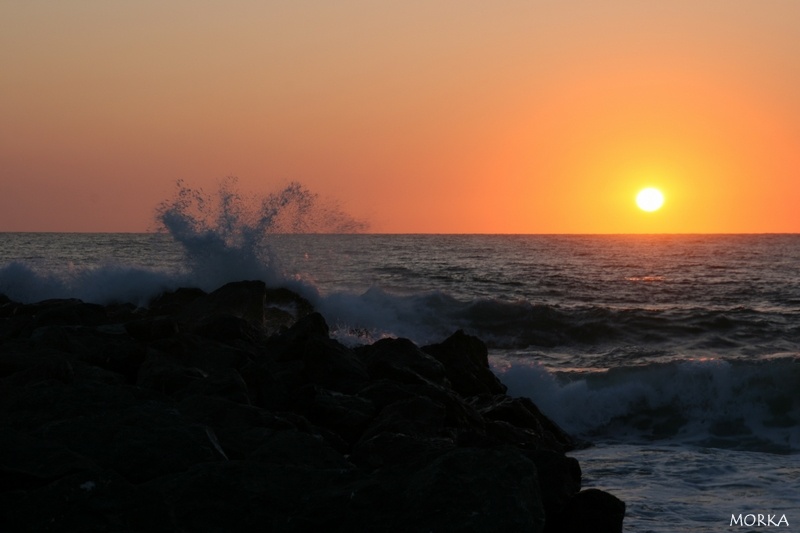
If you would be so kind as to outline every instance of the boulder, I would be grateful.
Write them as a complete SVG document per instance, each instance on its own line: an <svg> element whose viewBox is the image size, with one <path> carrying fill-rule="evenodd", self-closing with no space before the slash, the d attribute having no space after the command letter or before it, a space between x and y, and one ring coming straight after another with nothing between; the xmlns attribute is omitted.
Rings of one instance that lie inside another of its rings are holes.
<svg viewBox="0 0 800 533"><path fill-rule="evenodd" d="M567 503L563 512L548 517L545 533L621 533L626 506L624 502L604 491L597 489L586 489L573 496Z"/></svg>
<svg viewBox="0 0 800 533"><path fill-rule="evenodd" d="M464 396L469 396L481 394L505 394L507 389L491 371L488 362L488 351L486 345L477 337L466 335L463 331L459 330L441 343L422 347L422 351L433 357L443 365L446 375L454 390Z"/></svg>
<svg viewBox="0 0 800 533"><path fill-rule="evenodd" d="M215 315L230 315L241 318L257 328L263 328L265 320L264 312L266 297L266 284L262 281L239 281L229 283L208 294L198 297L183 309L180 315L184 321L196 324Z"/></svg>
<svg viewBox="0 0 800 533"><path fill-rule="evenodd" d="M365 365L371 379L387 379L409 384L417 384L432 383L440 385L446 385L446 376L444 366L434 358L422 351L408 339L396 339L386 338L378 341L371 345L360 347L355 351Z"/></svg>
<svg viewBox="0 0 800 533"><path fill-rule="evenodd" d="M147 310L124 304L97 306L74 300L53 300L25 306L0 298L0 531L221 531L332 532L523 531L548 532L619 531L624 513L623 503L602 491L581 490L580 465L563 454L575 443L528 399L510 398L489 368L486 348L481 341L460 331L441 343L419 348L408 339L386 339L354 349L331 339L327 323L304 299L285 289L269 289L261 282L237 282L208 293L194 289L178 289L154 299Z"/></svg>
<svg viewBox="0 0 800 533"><path fill-rule="evenodd" d="M488 420L498 423L494 425L500 432L507 424L516 428L524 430L538 442L535 443L537 448L548 449L565 452L576 448L575 440L565 432L556 424L542 413L534 403L528 398L513 398L503 395L483 396L473 398L472 405Z"/></svg>

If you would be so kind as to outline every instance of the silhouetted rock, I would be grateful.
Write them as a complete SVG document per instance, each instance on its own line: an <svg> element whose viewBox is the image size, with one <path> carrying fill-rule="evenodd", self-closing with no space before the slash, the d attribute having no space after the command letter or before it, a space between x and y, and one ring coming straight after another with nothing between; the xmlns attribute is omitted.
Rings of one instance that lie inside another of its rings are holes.
<svg viewBox="0 0 800 533"><path fill-rule="evenodd" d="M470 336L459 330L441 343L425 346L421 350L432 356L443 365L447 376L452 385L453 389L463 396L471 396L485 393L494 394L505 394L507 389L491 371L488 362L488 351L484 343L478 338Z"/></svg>
<svg viewBox="0 0 800 533"><path fill-rule="evenodd" d="M371 345L358 348L356 352L364 363L371 379L386 379L411 384L419 384L428 382L443 385L446 381L446 376L444 368L437 360L422 351L408 339L390 339L386 338L378 341Z"/></svg>
<svg viewBox="0 0 800 533"><path fill-rule="evenodd" d="M604 491L596 489L588 489L575 494L567 503L563 512L552 517L548 516L548 522L544 533L621 533L626 504L614 496Z"/></svg>
<svg viewBox="0 0 800 533"><path fill-rule="evenodd" d="M472 403L486 419L496 422L504 423L500 427L508 424L520 430L524 430L538 441L538 448L551 449L562 452L571 450L576 447L573 439L540 411L536 405L528 398L512 398L502 395L482 396L474 399Z"/></svg>
<svg viewBox="0 0 800 533"><path fill-rule="evenodd" d="M479 339L458 332L441 343L420 348L407 339L386 339L353 350L331 338L328 324L303 298L285 289L269 289L261 281L230 283L209 294L196 289L178 289L155 298L146 309L119 303L103 307L70 299L23 305L0 297L0 531L328 531L333 532L514 531L559 533L620 531L625 504L605 492L581 489L580 465L564 454L575 442L529 400L510 398L489 368L486 347Z"/></svg>

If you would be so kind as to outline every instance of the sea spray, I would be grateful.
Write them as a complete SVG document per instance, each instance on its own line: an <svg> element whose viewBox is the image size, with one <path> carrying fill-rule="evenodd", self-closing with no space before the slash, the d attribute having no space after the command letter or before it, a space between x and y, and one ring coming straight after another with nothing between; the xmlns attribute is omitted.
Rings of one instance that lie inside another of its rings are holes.
<svg viewBox="0 0 800 533"><path fill-rule="evenodd" d="M172 199L162 202L157 210L157 221L184 249L187 265L194 282L204 288L218 286L229 281L243 279L260 279L271 285L285 285L290 280L269 243L269 235L279 233L349 233L366 229L366 224L351 217L330 201L321 200L319 196L297 182L291 183L279 192L260 197L242 195L238 190L236 178L230 177L221 181L216 195L209 195L201 189L190 188L182 181L177 182L178 191Z"/></svg>
<svg viewBox="0 0 800 533"><path fill-rule="evenodd" d="M211 291L228 282L246 279L259 279L273 286L288 286L313 301L318 294L315 286L286 271L270 245L270 237L283 233L347 233L365 230L367 224L348 215L333 201L321 197L296 181L276 192L261 196L240 193L236 178L230 177L221 181L214 194L190 187L183 181L178 181L174 196L162 202L155 211L157 234L132 235L129 239L142 246L123 257L114 257L117 250L100 234L72 235L4 234L0 266L0 293L20 302L29 303L54 298L75 298L94 303L131 302L142 306L160 292L183 286L192 286ZM30 240L42 241L41 249L47 252L46 265L28 259Z"/></svg>

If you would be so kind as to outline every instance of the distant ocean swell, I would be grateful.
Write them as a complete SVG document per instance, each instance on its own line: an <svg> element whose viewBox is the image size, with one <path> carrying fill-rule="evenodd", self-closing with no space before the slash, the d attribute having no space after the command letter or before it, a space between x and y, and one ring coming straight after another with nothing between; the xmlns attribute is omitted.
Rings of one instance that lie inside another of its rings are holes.
<svg viewBox="0 0 800 533"><path fill-rule="evenodd" d="M582 352L605 353L615 347L635 345L653 350L679 348L686 353L715 355L721 350L731 355L754 356L796 350L800 343L800 326L794 313L775 311L769 312L740 307L725 309L683 308L670 309L612 308L589 305L565 307L532 303L524 300L510 301L480 298L467 301L457 299L442 291L405 295L394 294L374 286L363 294L335 293L328 295L321 304L343 331L349 326L372 332L377 336L384 334L401 334L424 343L458 328L479 336L493 348L512 349L568 347Z"/></svg>
<svg viewBox="0 0 800 533"><path fill-rule="evenodd" d="M625 362L612 360L622 347L637 347L664 355L663 350L710 356L722 353L735 356L753 356L796 351L800 343L800 327L793 313L767 312L739 307L724 310L696 309L618 309L596 306L564 307L531 303L526 301L507 301L481 298L465 301L441 291L399 295L374 287L362 293L336 292L321 296L313 284L286 276L255 261L250 264L233 255L229 260L195 260L197 265L179 272L118 265L107 265L88 269L68 268L59 273L38 271L26 264L17 262L0 267L0 292L17 301L32 302L52 298L75 298L101 303L127 301L143 305L160 292L183 286L198 286L209 291L230 280L256 278L293 288L312 300L328 318L342 341L356 343L391 335L404 336L421 343L433 342L459 328L478 336L494 349L568 349L587 356L586 365L597 365L604 356L611 363Z"/></svg>

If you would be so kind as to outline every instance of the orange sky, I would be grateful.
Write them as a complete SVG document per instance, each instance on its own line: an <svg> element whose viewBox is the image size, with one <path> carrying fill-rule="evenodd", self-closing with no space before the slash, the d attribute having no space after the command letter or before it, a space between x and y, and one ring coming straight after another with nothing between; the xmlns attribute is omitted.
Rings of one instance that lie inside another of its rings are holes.
<svg viewBox="0 0 800 533"><path fill-rule="evenodd" d="M102 2L100 0L0 2L0 231L144 231L152 228L154 207L174 192L176 179L211 190L224 176L237 175L242 190L269 193L295 180L338 202L351 214L369 220L373 232L508 233L800 232L800 2L795 0L549 1L324 1L260 2L247 0ZM662 210L647 214L635 208L635 194L646 185L661 188L667 200Z"/></svg>

